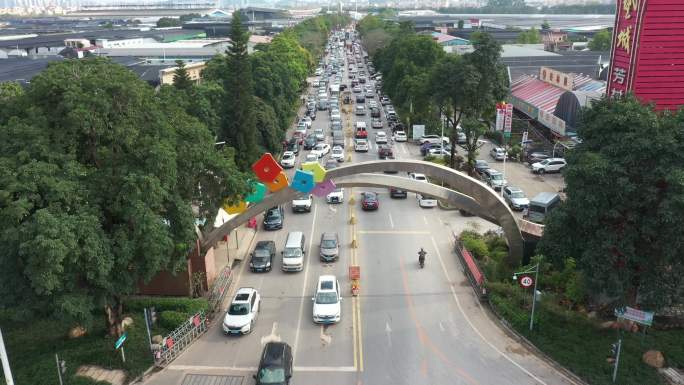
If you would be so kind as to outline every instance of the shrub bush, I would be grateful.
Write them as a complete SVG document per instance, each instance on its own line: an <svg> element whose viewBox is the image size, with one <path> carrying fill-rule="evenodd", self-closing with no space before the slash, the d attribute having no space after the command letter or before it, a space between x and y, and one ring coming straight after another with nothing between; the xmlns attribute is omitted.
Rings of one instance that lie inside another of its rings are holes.
<svg viewBox="0 0 684 385"><path fill-rule="evenodd" d="M185 313L188 317L200 311L207 311L208 307L208 303L206 299L202 298L168 297L132 297L125 300L124 302L126 310L130 312L142 312L144 308L149 308L153 307L158 311L175 311Z"/></svg>
<svg viewBox="0 0 684 385"><path fill-rule="evenodd" d="M489 251L487 245L480 235L476 233L468 231L461 232L460 238L463 243L464 247L469 250L476 259L481 260L487 255Z"/></svg>
<svg viewBox="0 0 684 385"><path fill-rule="evenodd" d="M169 330L173 330L183 323L187 321L190 317L187 313L175 311L168 310L160 312L159 321L160 326L164 328Z"/></svg>
<svg viewBox="0 0 684 385"><path fill-rule="evenodd" d="M499 145L503 144L503 133L500 131L486 131L484 135L484 137Z"/></svg>

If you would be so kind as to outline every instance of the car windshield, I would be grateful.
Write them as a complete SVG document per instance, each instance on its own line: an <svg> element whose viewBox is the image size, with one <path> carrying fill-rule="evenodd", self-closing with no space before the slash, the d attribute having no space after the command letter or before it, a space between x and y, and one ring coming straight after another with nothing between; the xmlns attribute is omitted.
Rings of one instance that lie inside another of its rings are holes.
<svg viewBox="0 0 684 385"><path fill-rule="evenodd" d="M551 162L547 159L543 160L540 163L545 166L549 164Z"/></svg>
<svg viewBox="0 0 684 385"><path fill-rule="evenodd" d="M254 253L254 259L262 261L267 259L270 257L270 253L268 250L264 249L256 249Z"/></svg>
<svg viewBox="0 0 684 385"><path fill-rule="evenodd" d="M321 248L329 249L331 248L335 248L337 247L337 243L336 240L332 239L326 239L328 240L323 240L321 244Z"/></svg>
<svg viewBox="0 0 684 385"><path fill-rule="evenodd" d="M337 303L337 296L335 292L321 292L316 294L316 304L332 304Z"/></svg>
<svg viewBox="0 0 684 385"><path fill-rule="evenodd" d="M261 369L259 373L258 378L259 383L264 384L279 384L285 382L285 372L283 368L276 368L266 367Z"/></svg>
<svg viewBox="0 0 684 385"><path fill-rule="evenodd" d="M498 181L503 180L503 175L501 174L492 174L491 177L492 180Z"/></svg>
<svg viewBox="0 0 684 385"><path fill-rule="evenodd" d="M513 198L525 198L525 196L523 192L521 192L517 191L519 192L513 192L509 195Z"/></svg>
<svg viewBox="0 0 684 385"><path fill-rule="evenodd" d="M535 212L544 214L546 210L545 211L545 207L541 206L534 205L530 205L529 207L529 211L531 212Z"/></svg>
<svg viewBox="0 0 684 385"><path fill-rule="evenodd" d="M283 253L283 257L286 258L297 258L302 257L302 252L300 248L286 248Z"/></svg>
<svg viewBox="0 0 684 385"><path fill-rule="evenodd" d="M272 210L268 212L266 218L269 220L276 220L280 218L280 211L278 210Z"/></svg>
<svg viewBox="0 0 684 385"><path fill-rule="evenodd" d="M331 151L335 154L342 154L343 152L343 150L339 148L336 148Z"/></svg>
<svg viewBox="0 0 684 385"><path fill-rule="evenodd" d="M249 308L247 304L243 303L232 303L230 307L228 313L230 315L247 315L249 312Z"/></svg>

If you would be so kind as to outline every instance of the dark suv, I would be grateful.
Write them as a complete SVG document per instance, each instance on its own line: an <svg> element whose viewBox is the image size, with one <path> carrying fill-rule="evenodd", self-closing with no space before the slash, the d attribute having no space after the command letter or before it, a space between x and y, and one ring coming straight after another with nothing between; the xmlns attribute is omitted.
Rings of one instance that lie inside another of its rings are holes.
<svg viewBox="0 0 684 385"><path fill-rule="evenodd" d="M250 268L253 272L262 271L266 272L272 269L273 258L275 257L276 246L274 241L259 241L256 245L254 251L251 253Z"/></svg>
<svg viewBox="0 0 684 385"><path fill-rule="evenodd" d="M284 216L284 209L280 206L270 208L264 215L263 225L265 230L277 230L283 228Z"/></svg>
<svg viewBox="0 0 684 385"><path fill-rule="evenodd" d="M291 379L293 370L292 365L292 355L291 348L287 343L281 342L268 342L265 346L262 354L257 373L253 377L256 381L256 385L285 385L289 384Z"/></svg>

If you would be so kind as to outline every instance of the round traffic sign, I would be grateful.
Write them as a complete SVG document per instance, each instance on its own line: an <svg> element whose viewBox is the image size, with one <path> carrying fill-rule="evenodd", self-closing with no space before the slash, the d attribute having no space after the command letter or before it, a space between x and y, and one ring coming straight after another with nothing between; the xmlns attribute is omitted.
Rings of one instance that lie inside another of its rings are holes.
<svg viewBox="0 0 684 385"><path fill-rule="evenodd" d="M529 288L530 287L534 284L534 280L532 277L528 276L522 276L519 282L520 282L521 287L525 288Z"/></svg>

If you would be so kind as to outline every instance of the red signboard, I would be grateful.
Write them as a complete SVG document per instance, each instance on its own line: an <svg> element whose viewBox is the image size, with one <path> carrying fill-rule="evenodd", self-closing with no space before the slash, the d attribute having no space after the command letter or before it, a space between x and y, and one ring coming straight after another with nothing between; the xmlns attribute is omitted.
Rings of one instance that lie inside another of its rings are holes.
<svg viewBox="0 0 684 385"><path fill-rule="evenodd" d="M633 92L643 103L654 103L657 110L676 110L684 104L684 1L676 0L617 0L617 14L613 37L610 73L608 77L608 95L619 97L629 91Z"/></svg>

